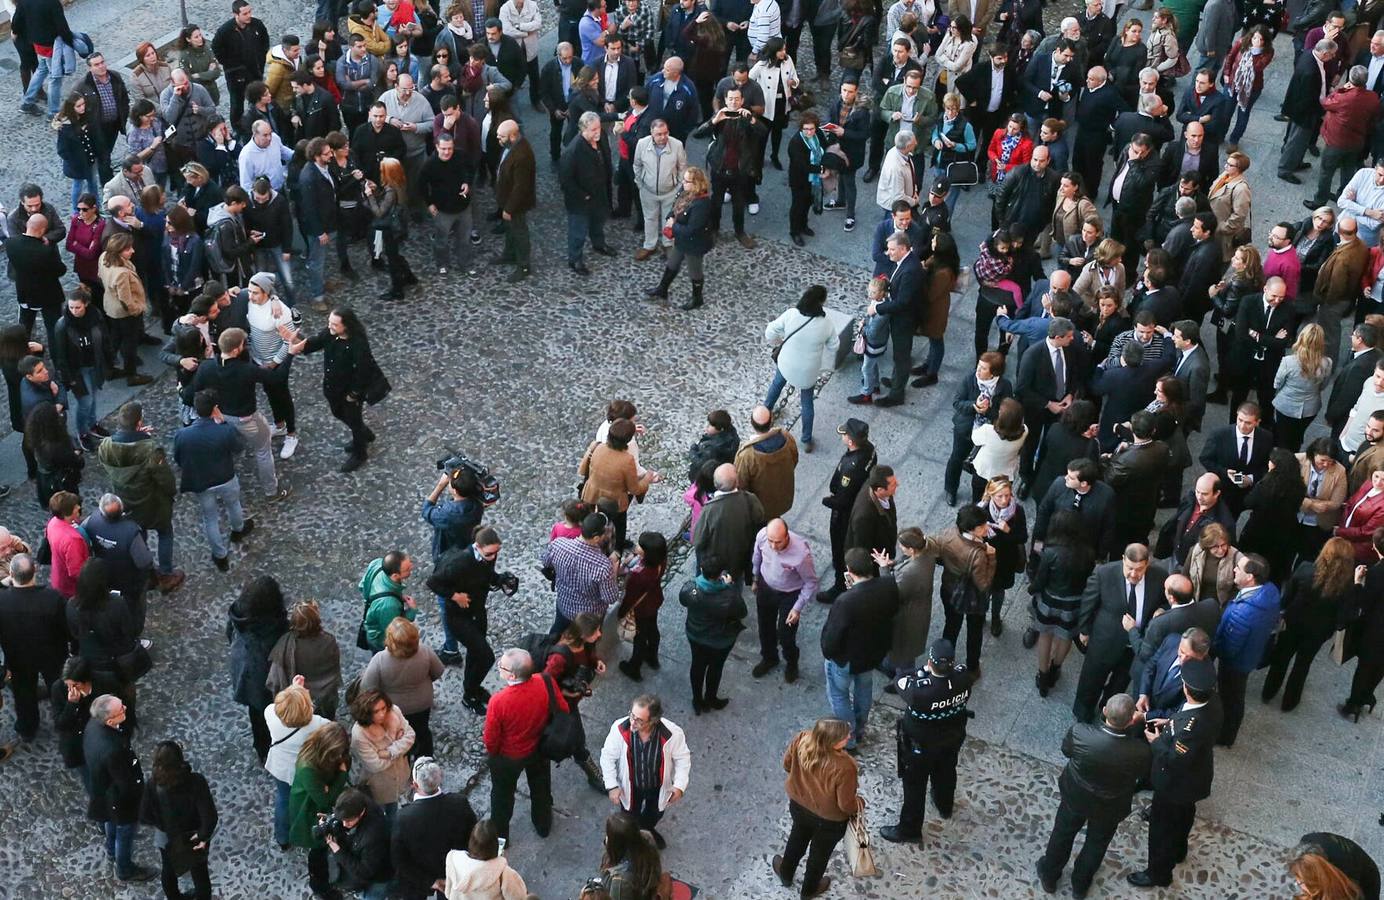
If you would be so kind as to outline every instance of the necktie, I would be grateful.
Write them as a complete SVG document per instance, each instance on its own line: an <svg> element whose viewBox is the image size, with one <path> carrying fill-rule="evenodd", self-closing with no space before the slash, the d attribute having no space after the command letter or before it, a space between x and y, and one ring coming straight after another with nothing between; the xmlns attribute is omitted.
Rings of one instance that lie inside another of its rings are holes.
<svg viewBox="0 0 1384 900"><path fill-rule="evenodd" d="M1128 594L1128 613L1137 620L1138 616L1136 589L1135 584L1130 584Z"/></svg>
<svg viewBox="0 0 1384 900"><path fill-rule="evenodd" d="M1074 492L1072 509L1075 510L1080 510L1083 499L1083 494Z"/></svg>
<svg viewBox="0 0 1384 900"><path fill-rule="evenodd" d="M1064 397L1066 393L1065 388L1065 363L1062 350L1058 348L1053 360L1056 400Z"/></svg>
<svg viewBox="0 0 1384 900"><path fill-rule="evenodd" d="M1242 466L1247 466L1249 461L1249 450L1248 446L1249 436L1245 434L1242 438L1242 443L1239 455L1239 461Z"/></svg>

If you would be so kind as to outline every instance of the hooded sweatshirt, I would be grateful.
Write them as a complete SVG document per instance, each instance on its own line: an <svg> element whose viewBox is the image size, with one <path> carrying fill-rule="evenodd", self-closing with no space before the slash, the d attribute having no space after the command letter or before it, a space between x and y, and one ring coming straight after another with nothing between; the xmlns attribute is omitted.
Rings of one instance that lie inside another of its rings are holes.
<svg viewBox="0 0 1384 900"><path fill-rule="evenodd" d="M455 849L448 852L446 859L446 900L523 900L527 895L527 888L521 876L511 867L503 856L488 860L477 860L465 851Z"/></svg>
<svg viewBox="0 0 1384 900"><path fill-rule="evenodd" d="M128 516L145 528L164 531L171 527L173 500L177 491L176 480L163 449L145 433L121 431L101 441L97 456L111 478L113 491L122 498Z"/></svg>
<svg viewBox="0 0 1384 900"><path fill-rule="evenodd" d="M302 64L303 55L301 49L297 60L289 59L281 43L272 47L266 57L265 83L270 89L274 102L282 109L287 109L291 104L293 97L292 85L290 79L292 75Z"/></svg>

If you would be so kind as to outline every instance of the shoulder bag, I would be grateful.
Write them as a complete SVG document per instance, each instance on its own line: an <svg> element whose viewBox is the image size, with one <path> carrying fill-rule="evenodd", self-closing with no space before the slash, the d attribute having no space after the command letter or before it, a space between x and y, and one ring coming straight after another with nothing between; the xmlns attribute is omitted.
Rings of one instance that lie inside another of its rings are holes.
<svg viewBox="0 0 1384 900"><path fill-rule="evenodd" d="M870 836L866 822L863 804L861 810L848 821L845 837L846 854L854 877L878 877L880 872L876 864L870 842Z"/></svg>
<svg viewBox="0 0 1384 900"><path fill-rule="evenodd" d="M862 47L852 43L858 38L860 30L865 21L861 20L854 25L840 41L838 55L838 64L844 69L850 69L861 71L865 68L866 52Z"/></svg>
<svg viewBox="0 0 1384 900"><path fill-rule="evenodd" d="M650 595L647 591L630 607L628 612L620 617L617 630L620 640L626 642L632 642L637 630L635 618L635 611L642 602Z"/></svg>
<svg viewBox="0 0 1384 900"><path fill-rule="evenodd" d="M133 683L151 670L153 665L151 656L143 644L136 640L132 649L125 653L115 657L116 672L123 682Z"/></svg>
<svg viewBox="0 0 1384 900"><path fill-rule="evenodd" d="M966 570L944 595L945 607L957 613L965 613L970 606L976 589L970 575L977 557L979 550L973 550L967 564Z"/></svg>
<svg viewBox="0 0 1384 900"><path fill-rule="evenodd" d="M805 322L800 325L791 332L781 341L770 350L771 359L777 364L782 347L794 336L813 321L815 317L808 317Z"/></svg>
<svg viewBox="0 0 1384 900"><path fill-rule="evenodd" d="M548 695L549 718L543 729L539 744L539 752L551 762L560 762L572 756L583 744L583 734L580 721L570 710L563 710L558 706L552 679L545 674L540 674Z"/></svg>

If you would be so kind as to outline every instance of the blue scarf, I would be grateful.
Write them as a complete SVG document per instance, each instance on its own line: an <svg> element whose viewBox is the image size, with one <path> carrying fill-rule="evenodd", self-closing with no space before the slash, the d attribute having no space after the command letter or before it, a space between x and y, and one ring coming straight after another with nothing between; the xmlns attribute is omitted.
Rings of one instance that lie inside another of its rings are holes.
<svg viewBox="0 0 1384 900"><path fill-rule="evenodd" d="M802 133L802 138L809 151L809 160L810 164L819 168L809 174L809 182L816 187L821 185L820 163L823 157L823 150L819 138L815 134L810 137Z"/></svg>

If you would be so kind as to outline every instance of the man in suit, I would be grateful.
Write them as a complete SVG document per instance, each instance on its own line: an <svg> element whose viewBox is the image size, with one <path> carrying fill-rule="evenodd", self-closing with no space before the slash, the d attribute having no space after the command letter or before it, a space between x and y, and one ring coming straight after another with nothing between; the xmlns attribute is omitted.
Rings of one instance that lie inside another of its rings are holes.
<svg viewBox="0 0 1384 900"><path fill-rule="evenodd" d="M986 163L990 136L1004 124L1007 111L1012 108L1012 101L1018 87L1017 81L1008 70L1009 51L1007 45L996 43L989 52L990 66L976 64L956 80L956 89L965 99L964 113L975 128L978 148L976 158L977 167L983 168Z"/></svg>
<svg viewBox="0 0 1384 900"><path fill-rule="evenodd" d="M1252 402L1245 402L1236 408L1234 424L1213 429L1207 436L1199 461L1209 474L1215 474L1220 479L1224 492L1224 500L1232 514L1237 518L1243 508L1244 497L1253 486L1265 476L1273 443L1271 431L1260 426L1260 407Z"/></svg>
<svg viewBox="0 0 1384 900"><path fill-rule="evenodd" d="M905 200L896 200L893 205L890 216L881 220L876 227L872 241L872 258L874 262L873 277L888 277L897 266L889 257L888 249L890 236L897 232L907 234L911 248L923 249L924 227L915 220L914 207Z"/></svg>
<svg viewBox="0 0 1384 900"><path fill-rule="evenodd" d="M890 87L903 84L904 76L911 71L923 72L922 66L912 56L912 46L907 40L901 39L891 43L889 54L882 56L874 68L871 79L871 85L876 105ZM886 134L890 122L876 115L871 122L867 169L863 177L865 183L873 182L879 175L882 160L890 144Z"/></svg>
<svg viewBox="0 0 1384 900"><path fill-rule="evenodd" d="M1338 438L1345 425L1346 420L1365 383L1373 374L1380 355L1375 345L1378 339L1377 329L1371 324L1362 322L1353 329L1350 337L1351 359L1341 366L1333 380L1331 394L1325 410L1325 421L1330 425L1333 438Z"/></svg>
<svg viewBox="0 0 1384 900"><path fill-rule="evenodd" d="M1168 631L1158 645L1157 651L1146 661L1135 682L1140 692L1136 709L1142 719L1166 719L1179 709L1183 700L1182 666L1189 659L1207 660L1211 649L1210 633L1199 627L1189 627L1181 631ZM1213 597L1201 602L1216 605L1218 614L1218 603ZM1155 618L1155 622L1168 617L1166 613Z"/></svg>
<svg viewBox="0 0 1384 900"><path fill-rule="evenodd" d="M504 149L495 179L495 197L505 232L505 240L501 259L513 263L515 267L506 280L512 284L529 277L531 266L531 245L527 216L536 204L536 163L532 147L523 135L517 120L511 119L501 123L497 130L497 137Z"/></svg>
<svg viewBox="0 0 1384 900"><path fill-rule="evenodd" d="M1206 407L1211 371L1209 356L1201 341L1200 326L1196 321L1185 319L1173 323L1172 335L1176 356L1172 372L1183 384L1187 397L1184 407L1183 428L1190 431L1200 431Z"/></svg>
<svg viewBox="0 0 1384 900"><path fill-rule="evenodd" d="M893 577L880 577L878 566L864 548L849 548L845 554L847 590L834 601L820 634L820 650L825 663L827 697L834 716L852 726L847 748L853 748L863 737L873 696L873 670L883 662L890 648L894 617L899 605L898 589Z"/></svg>
<svg viewBox="0 0 1384 900"><path fill-rule="evenodd" d="M1021 456L1021 479L1026 484L1033 474L1034 460L1044 429L1053 422L1070 406L1077 391L1081 386L1081 366L1077 357L1081 355L1072 347L1075 330L1070 318L1053 318L1048 325L1048 336L1043 342L1028 348L1021 359L1015 383L1016 396L1024 407L1024 417L1028 430Z"/></svg>
<svg viewBox="0 0 1384 900"><path fill-rule="evenodd" d="M1131 140L1138 134L1145 134L1151 139L1154 155L1165 144L1172 141L1175 135L1168 117L1170 111L1167 104L1156 94L1139 94L1136 111L1126 111L1117 116L1112 126L1111 156L1118 161Z"/></svg>
<svg viewBox="0 0 1384 900"><path fill-rule="evenodd" d="M1214 473L1207 472L1199 476L1193 487L1184 495L1172 522L1171 534L1172 540L1171 554L1172 568L1180 567L1199 540L1203 529L1213 522L1222 526L1233 541L1236 517L1222 495L1222 478ZM1160 531L1160 539L1168 532ZM1166 522L1163 529L1169 528Z"/></svg>
<svg viewBox="0 0 1384 900"><path fill-rule="evenodd" d="M1142 313L1146 314L1151 324L1166 329L1182 314L1182 297L1180 291L1175 287L1168 286L1168 282L1173 276L1166 266L1146 264L1141 283L1136 286L1134 295L1129 304L1130 311L1137 317Z"/></svg>
<svg viewBox="0 0 1384 900"><path fill-rule="evenodd" d="M1103 477L1116 494L1116 540L1126 544L1136 543L1146 545L1158 507L1160 491L1170 459L1167 443L1154 439L1155 423L1154 415L1141 408L1129 418L1134 441L1102 459Z"/></svg>
<svg viewBox="0 0 1384 900"><path fill-rule="evenodd" d="M571 84L580 67L576 62L573 45L565 41L558 44L555 56L545 64L539 76L541 101L549 113L550 158L554 164L558 163L562 147L561 136L566 126L567 110L571 95Z"/></svg>
<svg viewBox="0 0 1384 900"><path fill-rule="evenodd" d="M1229 129L1236 104L1229 95L1216 90L1214 74L1207 68L1197 71L1193 82L1184 92L1175 119L1182 124L1200 123L1205 129L1205 147L1213 158L1219 156L1219 149ZM1212 171L1218 168L1213 162Z"/></svg>
<svg viewBox="0 0 1384 900"><path fill-rule="evenodd" d="M623 55L623 39L618 31L607 33L604 57L596 63L596 90L606 113L627 113L630 107L629 89L639 83L634 60Z"/></svg>
<svg viewBox="0 0 1384 900"><path fill-rule="evenodd" d="M1377 30L1371 37L1368 47L1360 51L1355 58L1354 65L1366 67L1367 73L1366 88L1379 96L1384 102L1384 34ZM1384 158L1384 116L1374 123L1366 149L1369 155L1376 160Z"/></svg>
<svg viewBox="0 0 1384 900"><path fill-rule="evenodd" d="M1125 157L1117 169L1107 196L1107 205L1113 207L1110 234L1125 246L1123 261L1127 273L1135 272L1143 249L1138 237L1144 227L1153 199L1157 177L1157 163L1153 156L1154 142L1147 134L1138 133L1130 140Z"/></svg>
<svg viewBox="0 0 1384 900"><path fill-rule="evenodd" d="M1216 678L1214 665L1208 660L1188 659L1181 668L1184 698L1180 709L1165 720L1146 720L1145 734L1153 753L1151 780L1154 792L1149 811L1148 857L1146 869L1127 875L1128 882L1135 887L1171 886L1173 867L1186 857L1188 836L1195 820L1196 803L1209 795L1214 773L1213 763L1214 743L1221 729L1223 714L1219 699L1215 693Z"/></svg>
<svg viewBox="0 0 1384 900"><path fill-rule="evenodd" d="M1321 100L1324 85L1329 83L1324 69L1336 57L1336 43L1323 37L1310 52L1300 53L1281 106L1281 114L1287 117L1289 123L1277 166L1278 178L1293 184L1302 184L1296 172L1311 167L1302 160L1309 144L1316 136L1324 115Z"/></svg>
<svg viewBox="0 0 1384 900"><path fill-rule="evenodd" d="M1128 110L1128 105L1117 89L1109 83L1107 70L1100 66L1094 66L1087 72L1085 86L1078 96L1075 109L1076 132L1071 161L1073 169L1082 175L1088 194L1094 195L1098 192L1103 172L1104 159L1111 140L1110 129L1117 116Z"/></svg>
<svg viewBox="0 0 1384 900"><path fill-rule="evenodd" d="M1048 118L1061 118L1063 106L1071 99L1076 72L1072 64L1076 49L1075 43L1066 38L1060 38L1050 54L1036 54L1030 63L1020 85L1021 106L1027 120L1030 135L1037 135L1043 121Z"/></svg>
<svg viewBox="0 0 1384 900"><path fill-rule="evenodd" d="M1132 617L1138 627L1147 627L1155 611L1165 605L1163 585L1168 573L1161 567L1150 564L1149 547L1138 543L1127 545L1120 560L1099 565L1089 578L1083 593L1078 621L1078 630L1086 650L1073 705L1073 713L1079 722L1092 722L1098 705L1128 687L1133 654L1123 622L1125 615Z"/></svg>
<svg viewBox="0 0 1384 900"><path fill-rule="evenodd" d="M897 406L904 402L905 386L910 374L914 325L920 302L925 295L925 276L906 234L897 232L888 239L887 256L895 266L889 274L889 292L886 301L871 303L870 312L889 316L891 342L893 350L893 371L889 383L890 393L874 403L880 406Z"/></svg>
<svg viewBox="0 0 1384 900"><path fill-rule="evenodd" d="M49 686L60 677L70 646L64 598L49 586L35 584L36 565L30 554L20 553L12 558L9 569L10 586L0 591L0 645L14 698L16 732L26 744L35 738L39 724L38 683L42 677L45 697Z"/></svg>
<svg viewBox="0 0 1384 900"><path fill-rule="evenodd" d="M1149 661L1163 650L1165 640L1194 628L1200 631L1205 642L1198 657L1205 658L1209 650L1210 635L1214 633L1220 617L1220 605L1215 596L1197 600L1195 588L1186 576L1172 573L1165 581L1165 595L1169 606L1155 616L1146 628L1139 628L1132 618L1125 621L1134 658L1131 669L1131 683L1139 689L1140 696L1150 693L1143 687L1146 674L1159 675L1148 671ZM1140 711L1147 712L1145 703Z"/></svg>
<svg viewBox="0 0 1384 900"><path fill-rule="evenodd" d="M1153 398L1155 382L1166 368L1167 360L1153 357L1138 340L1131 340L1122 345L1117 362L1102 361L1094 370L1089 387L1091 394L1105 398L1101 405L1099 440L1102 450L1108 452L1114 451L1120 440L1115 431L1116 426L1130 421L1133 414L1144 409Z"/></svg>
<svg viewBox="0 0 1384 900"><path fill-rule="evenodd" d="M1182 267L1177 287L1179 295L1184 299L1184 313L1199 323L1210 307L1209 288L1220 280L1225 268L1220 247L1214 238L1219 224L1214 212L1196 212L1189 228L1190 236L1194 242Z"/></svg>
<svg viewBox="0 0 1384 900"><path fill-rule="evenodd" d="M1166 188L1176 183L1184 172L1191 171L1199 173L1201 186L1213 183L1219 173L1218 149L1207 142L1206 125L1195 119L1184 126L1181 139L1163 145L1159 155L1160 167L1158 183L1160 188Z"/></svg>
<svg viewBox="0 0 1384 900"><path fill-rule="evenodd" d="M422 757L415 761L412 772L414 801L401 809L396 814L391 843L397 896L406 900L432 900L434 882L445 879L447 853L452 850L465 850L477 820L475 812L463 794L443 791L444 771L432 757Z"/></svg>
<svg viewBox="0 0 1384 900"><path fill-rule="evenodd" d="M1242 298L1238 312L1228 362L1231 378L1230 408L1238 409L1248 396L1250 389L1255 390L1266 428L1273 427L1272 401L1275 391L1273 382L1280 363L1296 333L1296 318L1290 305L1284 303L1286 286L1282 278L1274 276L1266 280L1261 297L1249 296Z"/></svg>
<svg viewBox="0 0 1384 900"><path fill-rule="evenodd" d="M1036 863L1037 874L1045 893L1055 893L1058 880L1068 860L1076 836L1084 825L1087 837L1072 870L1072 892L1074 897L1085 897L1120 823L1128 816L1137 786L1148 774L1152 754L1135 721L1135 702L1128 694L1118 693L1104 705L1102 723L1073 723L1062 742L1062 753L1069 759L1059 777L1060 803L1044 854Z"/></svg>

